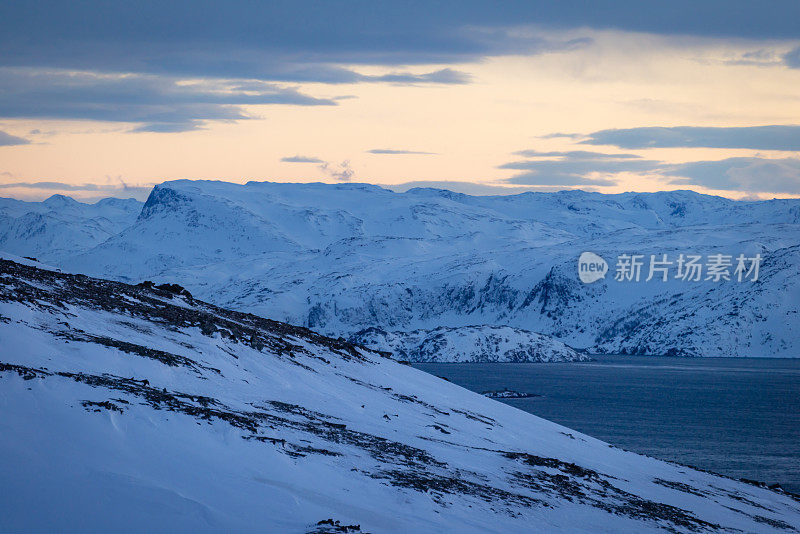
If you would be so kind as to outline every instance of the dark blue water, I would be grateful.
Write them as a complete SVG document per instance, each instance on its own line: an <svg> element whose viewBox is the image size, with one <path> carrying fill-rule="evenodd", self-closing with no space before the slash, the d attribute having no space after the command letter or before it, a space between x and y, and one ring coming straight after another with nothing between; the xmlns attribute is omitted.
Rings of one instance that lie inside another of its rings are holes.
<svg viewBox="0 0 800 534"><path fill-rule="evenodd" d="M508 404L626 449L736 477L780 484L789 491L800 492L800 360L711 358L700 359L603 356L593 362L540 364L414 364L418 368L477 392L506 388L543 395L539 397L503 400Z"/></svg>

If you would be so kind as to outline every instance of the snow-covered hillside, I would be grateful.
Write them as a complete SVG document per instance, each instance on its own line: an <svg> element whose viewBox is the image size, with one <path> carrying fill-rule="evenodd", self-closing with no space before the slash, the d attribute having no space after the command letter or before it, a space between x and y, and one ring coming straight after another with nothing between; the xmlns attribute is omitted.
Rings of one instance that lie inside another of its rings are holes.
<svg viewBox="0 0 800 534"><path fill-rule="evenodd" d="M589 359L588 355L578 352L562 343L547 336L511 327L482 325L453 328L442 327L431 330L424 330L388 332L374 327L360 331L349 338L351 342L393 354L395 358L413 362L530 362L585 361Z"/></svg>
<svg viewBox="0 0 800 534"><path fill-rule="evenodd" d="M0 463L3 497L0 501L0 529L4 532L343 532L345 525L358 525L347 532L500 532L783 532L800 527L800 503L786 494L627 452L471 392L376 353L293 326L216 307L169 290L109 282L0 259Z"/></svg>
<svg viewBox="0 0 800 534"><path fill-rule="evenodd" d="M27 202L0 197L0 249L24 256L31 256L50 262L95 246L128 227L135 221L141 210L142 203L133 199L106 198L93 204L86 204L62 195L54 195L42 202Z"/></svg>

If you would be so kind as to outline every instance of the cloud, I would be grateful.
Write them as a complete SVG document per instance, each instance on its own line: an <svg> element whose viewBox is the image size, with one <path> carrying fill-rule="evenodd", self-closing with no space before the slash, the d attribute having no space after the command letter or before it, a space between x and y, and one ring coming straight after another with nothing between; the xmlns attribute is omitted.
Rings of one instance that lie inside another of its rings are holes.
<svg viewBox="0 0 800 534"><path fill-rule="evenodd" d="M280 162L297 163L324 163L324 161L318 158L314 157L310 157L295 155L296 156L285 157L281 158Z"/></svg>
<svg viewBox="0 0 800 534"><path fill-rule="evenodd" d="M560 53L585 47L593 41L582 33L599 30L642 32L669 35L763 39L800 39L800 5L794 0L775 0L767 10L745 0L698 2L684 0L656 5L598 0L591 9L575 9L572 3L540 0L509 0L501 9L487 0L428 2L350 2L346 5L308 0L264 2L236 0L220 3L187 0L120 2L54 0L44 10L29 2L0 2L0 118L82 119L137 123L132 132L180 132L201 129L207 121L247 119L243 106L255 104L334 105L340 97L312 97L285 83L359 84L378 83L410 85L471 83L471 75L454 67L494 56ZM785 63L795 65L795 55L788 53ZM361 66L369 66L370 74L359 72ZM412 67L429 66L427 71Z"/></svg>
<svg viewBox="0 0 800 534"><path fill-rule="evenodd" d="M90 72L46 71L0 68L0 118L85 119L103 121L143 123L132 132L175 132L199 129L206 120L240 120L249 118L241 106L277 104L304 106L324 106L337 105L334 100L309 96L292 87L263 82L250 82L244 87L236 81L224 80L187 80L160 76L129 74L101 74Z"/></svg>
<svg viewBox="0 0 800 534"><path fill-rule="evenodd" d="M324 162L317 167L332 179L339 181L350 181L355 172L350 166L350 162L346 160L337 165L332 164L328 162Z"/></svg>
<svg viewBox="0 0 800 534"><path fill-rule="evenodd" d="M752 66L767 67L780 65L784 63L782 58L775 50L769 49L759 49L743 53L732 59L725 60L723 63L727 65L737 65Z"/></svg>
<svg viewBox="0 0 800 534"><path fill-rule="evenodd" d="M436 153L430 152L409 150L399 149L372 149L365 152L377 155L436 155Z"/></svg>
<svg viewBox="0 0 800 534"><path fill-rule="evenodd" d="M309 163L320 164L316 167L329 177L337 181L345 182L350 181L354 174L354 170L351 168L349 160L344 160L338 165L315 157L311 157L296 155L294 156L284 157L279 161L290 163Z"/></svg>
<svg viewBox="0 0 800 534"><path fill-rule="evenodd" d="M98 184L70 184L62 182L57 182L41 181L39 182L19 182L0 184L0 188L4 189L15 188L22 188L39 189L72 191L98 191L107 190L109 186L105 186Z"/></svg>
<svg viewBox="0 0 800 534"><path fill-rule="evenodd" d="M56 181L22 182L4 183L0 185L0 190L13 190L14 197L42 200L42 193L48 196L53 194L64 193L79 193L83 199L98 199L107 197L134 198L144 200L150 193L153 185L130 185L118 179L116 183L100 184L90 183L74 184ZM97 193L95 196L90 193Z"/></svg>
<svg viewBox="0 0 800 534"><path fill-rule="evenodd" d="M588 151L555 151L545 152L534 150L522 150L514 154L536 159L509 162L501 165L497 168L527 171L511 177L507 182L517 184L561 186L578 185L608 186L617 184L610 176L623 172L642 173L652 173L662 164L658 161L645 160L634 154L611 154ZM597 174L604 175L605 177L592 176Z"/></svg>
<svg viewBox="0 0 800 534"><path fill-rule="evenodd" d="M609 145L624 149L666 148L679 147L693 147L789 151L800 151L800 125L768 125L751 127L643 127L624 129L611 129L594 132L588 135L588 139L579 142L582 144Z"/></svg>
<svg viewBox="0 0 800 534"><path fill-rule="evenodd" d="M16 136L7 133L3 131L0 131L0 146L12 146L30 144L29 140Z"/></svg>
<svg viewBox="0 0 800 534"><path fill-rule="evenodd" d="M793 68L800 68L800 47L797 47L787 53L783 57L783 61L788 67Z"/></svg>
<svg viewBox="0 0 800 534"><path fill-rule="evenodd" d="M338 164L338 165L321 159L316 157L311 157L297 155L281 158L281 162L294 163L311 163L318 164L317 168L329 177L337 181L343 182L347 182L351 180L355 172L351 167L349 160L345 160Z"/></svg>
<svg viewBox="0 0 800 534"><path fill-rule="evenodd" d="M716 161L699 161L665 166L661 171L664 175L673 177L670 183L677 184L698 185L712 189L787 194L800 194L800 159L793 158L771 159L752 157L754 158L732 158Z"/></svg>
<svg viewBox="0 0 800 534"><path fill-rule="evenodd" d="M186 118L186 119L173 122L163 122L147 123L129 130L130 133L178 133L198 130L202 130L204 122L201 120Z"/></svg>
<svg viewBox="0 0 800 534"><path fill-rule="evenodd" d="M94 183L72 184L64 182L50 181L40 181L38 182L17 182L0 184L0 188L6 189L13 188L22 188L69 191L119 191L150 189L151 187L130 186L124 183L112 184L98 184Z"/></svg>
<svg viewBox="0 0 800 534"><path fill-rule="evenodd" d="M606 160L633 159L641 158L641 156L633 154L612 154L589 151L549 151L545 152L534 150L520 150L512 154L527 157L561 157L568 159L585 161Z"/></svg>
<svg viewBox="0 0 800 534"><path fill-rule="evenodd" d="M532 171L518 174L507 180L507 183L512 184L538 185L547 186L580 186L584 185L599 186L613 186L617 184L616 180L604 178L591 178L575 173L545 173L538 171Z"/></svg>
<svg viewBox="0 0 800 534"><path fill-rule="evenodd" d="M58 132L54 130L49 130L45 131L37 128L38 129L33 129L28 132L28 135L33 135L49 137L50 136L56 135Z"/></svg>
<svg viewBox="0 0 800 534"><path fill-rule="evenodd" d="M511 0L498 9L495 3L484 0L429 2L349 2L344 9L341 4L306 0L267 2L236 0L220 3L187 0L128 2L54 0L44 10L29 2L0 2L0 118L81 119L139 123L132 132L177 132L201 129L206 121L247 119L242 106L255 104L334 105L338 97L316 98L281 84L313 82L327 84L384 83L409 85L470 83L470 74L449 67L494 56L557 53L585 47L593 41L579 33L588 30L615 30L661 34L762 39L791 39L800 37L800 5L794 0L776 0L767 10L745 0L698 2L684 0L656 5L599 0L591 9L575 9L570 2ZM361 65L395 70L376 75L358 72ZM437 69L422 73L408 66L437 65ZM795 51L785 57L786 65L797 65ZM570 38L554 37L567 30Z"/></svg>
<svg viewBox="0 0 800 534"><path fill-rule="evenodd" d="M405 192L414 189L432 189L478 196L491 195L513 195L531 191L555 191L560 189L558 188L534 186L515 186L484 184L471 182L451 181L412 181L405 183L383 186L397 192Z"/></svg>
<svg viewBox="0 0 800 534"><path fill-rule="evenodd" d="M513 154L535 159L515 161L503 164L497 168L524 171L506 180L506 183L549 186L603 186L616 185L615 174L629 173L659 178L669 184L696 185L710 189L756 193L800 194L800 158L788 158L739 157L713 161L693 161L677 164L670 164L655 160L648 160L634 154L613 154L585 151L553 151L523 150Z"/></svg>
<svg viewBox="0 0 800 534"><path fill-rule="evenodd" d="M570 133L557 132L548 134L537 137L543 139L564 138L568 138L575 139L584 137L584 134L574 133Z"/></svg>
<svg viewBox="0 0 800 534"><path fill-rule="evenodd" d="M369 83L386 83L398 85L441 84L445 85L468 84L472 78L468 73L449 68L416 74L404 71L390 72L385 74L367 75L345 67L311 63L307 64L298 64L294 58L286 58L284 63L254 64L249 66L237 65L242 68L215 69L213 64L202 73L206 77L236 77L243 76L262 81L303 83L346 84ZM186 75L198 75L194 68L186 69L166 64L163 73L176 73ZM242 87L258 82L242 81ZM155 69L156 73L161 74L163 69Z"/></svg>
<svg viewBox="0 0 800 534"><path fill-rule="evenodd" d="M399 73L391 73L383 75L374 76L358 75L354 81L379 82L386 82L403 85L426 84L447 84L451 85L462 84L468 84L471 80L471 76L466 73L448 68L443 69L423 74Z"/></svg>
<svg viewBox="0 0 800 534"><path fill-rule="evenodd" d="M669 35L763 39L795 39L800 37L800 7L795 0L774 0L767 9L749 0L677 0L668 3L620 2L609 0L594 1L591 9L578 9L574 2L554 2L543 0L509 0L499 10L496 3L485 0L426 2L375 2L322 3L309 0L262 2L231 0L223 3L176 0L169 2L119 2L55 0L44 10L29 2L6 2L0 5L0 61L7 65L30 65L68 68L192 74L216 72L221 76L269 79L258 72L284 69L293 62L327 65L358 64L454 64L496 54L517 54L552 49L554 44L519 28L536 27L548 32L585 28L639 32ZM562 47L581 45L563 42Z"/></svg>
<svg viewBox="0 0 800 534"><path fill-rule="evenodd" d="M552 151L522 150L514 154L537 159L520 160L503 164L498 168L525 171L510 178L505 182L513 184L552 186L608 186L617 184L614 174L630 173L662 178L668 184L695 185L710 189L759 193L800 194L800 158L786 158L739 157L713 161L693 161L677 164L668 164L660 161L644 159L634 154L612 154L584 151Z"/></svg>
<svg viewBox="0 0 800 534"><path fill-rule="evenodd" d="M166 5L157 2L121 3L112 4L98 0L77 3L58 0L49 4L47 10L5 3L0 6L0 65L196 76L304 82L345 83L377 81L407 83L465 83L464 74L447 69L419 75L362 76L341 65L409 65L462 63L495 54L525 54L573 49L586 44L587 39L554 40L542 37L541 32L521 31L517 27L535 25L546 27L549 18L557 26L587 27L586 20L569 20L595 10L569 10L547 3L537 6L522 1L510 2L501 10L489 2L471 1L416 4L349 2L347 6L303 0L291 2L252 2L245 0L231 0L222 4L175 0Z"/></svg>

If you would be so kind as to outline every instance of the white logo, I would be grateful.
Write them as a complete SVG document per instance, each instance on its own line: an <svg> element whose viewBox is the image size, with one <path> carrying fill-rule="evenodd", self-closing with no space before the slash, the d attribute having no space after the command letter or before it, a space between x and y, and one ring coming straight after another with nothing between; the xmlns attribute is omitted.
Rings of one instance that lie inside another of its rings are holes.
<svg viewBox="0 0 800 534"><path fill-rule="evenodd" d="M578 273L580 280L584 283L588 284L604 278L608 270L608 265L604 259L595 253L589 252L583 252L580 256L578 262Z"/></svg>

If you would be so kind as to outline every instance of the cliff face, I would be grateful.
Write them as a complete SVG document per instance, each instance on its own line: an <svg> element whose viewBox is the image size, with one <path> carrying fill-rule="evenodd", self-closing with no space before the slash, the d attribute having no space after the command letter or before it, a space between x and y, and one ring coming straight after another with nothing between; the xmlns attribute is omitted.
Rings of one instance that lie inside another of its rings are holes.
<svg viewBox="0 0 800 534"><path fill-rule="evenodd" d="M453 328L442 327L430 330L417 330L409 332L389 332L376 328L365 329L349 337L352 342L375 349L391 353L395 359L417 362L531 362L584 361L589 359L588 355L579 352L548 336L509 327L496 327L484 325Z"/></svg>

